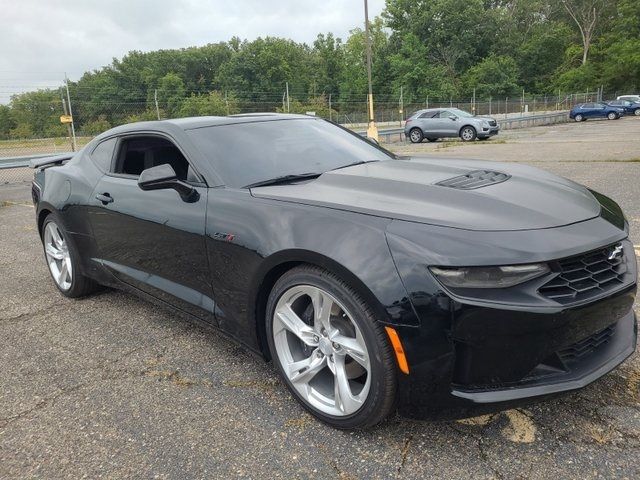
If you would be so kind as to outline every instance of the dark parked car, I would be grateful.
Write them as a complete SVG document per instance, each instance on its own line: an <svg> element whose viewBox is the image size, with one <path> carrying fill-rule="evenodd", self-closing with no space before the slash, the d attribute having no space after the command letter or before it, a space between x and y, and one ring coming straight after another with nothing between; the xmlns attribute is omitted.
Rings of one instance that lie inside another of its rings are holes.
<svg viewBox="0 0 640 480"><path fill-rule="evenodd" d="M405 135L413 143L419 143L426 139L432 143L440 138L448 138L459 137L464 141L472 141L476 139L485 140L499 133L499 126L495 118L476 116L463 110L455 108L436 108L432 109L420 110L414 113L406 120L404 130Z"/></svg>
<svg viewBox="0 0 640 480"><path fill-rule="evenodd" d="M596 102L594 103L587 103L579 104L573 107L570 112L569 117L577 122L585 121L591 118L606 118L610 120L615 120L621 118L624 114L624 109L620 107L612 106L605 103Z"/></svg>
<svg viewBox="0 0 640 480"><path fill-rule="evenodd" d="M626 114L631 114L636 116L640 116L640 102L633 102L626 100L614 100L606 103L610 106L623 109Z"/></svg>
<svg viewBox="0 0 640 480"><path fill-rule="evenodd" d="M252 115L231 117L207 117L129 124L102 133L76 154L35 161L33 188L37 227L52 278L63 296L82 297L102 285L127 290L218 328L274 363L288 389L310 413L339 429L372 426L397 409L407 416L468 415L478 406L499 409L518 401L581 388L616 367L636 349L636 320L632 307L636 291L636 259L624 215L615 201L568 180L525 165L458 160L403 159L345 129L320 119L295 115Z"/></svg>

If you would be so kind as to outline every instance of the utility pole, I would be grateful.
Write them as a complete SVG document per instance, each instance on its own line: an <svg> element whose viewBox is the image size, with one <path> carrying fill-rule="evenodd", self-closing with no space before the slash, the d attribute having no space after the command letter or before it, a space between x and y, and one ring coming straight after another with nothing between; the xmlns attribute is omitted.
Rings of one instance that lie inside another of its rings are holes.
<svg viewBox="0 0 640 480"><path fill-rule="evenodd" d="M372 87L371 60L371 43L369 27L368 8L368 0L364 0L365 25L366 47L367 66L368 88L368 123L367 136L373 139L377 142L379 140L378 135L378 130L375 124L375 122Z"/></svg>
<svg viewBox="0 0 640 480"><path fill-rule="evenodd" d="M67 130L71 148L72 151L75 151L74 148L73 138L71 129L71 125L70 123L66 123ZM66 103L62 89L60 89L60 93L62 106L63 108L63 112L65 116L68 116L68 111Z"/></svg>
<svg viewBox="0 0 640 480"><path fill-rule="evenodd" d="M154 89L154 100L156 111L157 116L157 120L160 120L160 114L158 102L157 95L157 89Z"/></svg>
<svg viewBox="0 0 640 480"><path fill-rule="evenodd" d="M426 99L425 106L427 110L429 107L429 97L427 94Z"/></svg>
<svg viewBox="0 0 640 480"><path fill-rule="evenodd" d="M68 79L65 72L65 83L67 98L68 109L68 113L71 117L71 125L72 141L73 151L77 151L77 145L75 133L75 129L72 110L71 106L69 89L68 84Z"/></svg>
<svg viewBox="0 0 640 480"><path fill-rule="evenodd" d="M489 100L489 115L492 115L492 98L490 95Z"/></svg>
<svg viewBox="0 0 640 480"><path fill-rule="evenodd" d="M229 108L228 95L226 91L225 92L225 97L226 115L229 116L230 112Z"/></svg>
<svg viewBox="0 0 640 480"><path fill-rule="evenodd" d="M332 95L330 92L328 97L329 115L329 120L332 121Z"/></svg>

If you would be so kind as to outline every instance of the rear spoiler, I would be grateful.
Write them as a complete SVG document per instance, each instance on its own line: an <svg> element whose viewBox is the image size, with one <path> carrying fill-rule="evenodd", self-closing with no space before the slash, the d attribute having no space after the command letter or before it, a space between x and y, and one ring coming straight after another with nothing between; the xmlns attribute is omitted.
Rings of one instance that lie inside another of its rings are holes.
<svg viewBox="0 0 640 480"><path fill-rule="evenodd" d="M68 152L68 153L40 158L30 160L29 167L35 169L56 165L60 165L71 159L75 154L75 152Z"/></svg>

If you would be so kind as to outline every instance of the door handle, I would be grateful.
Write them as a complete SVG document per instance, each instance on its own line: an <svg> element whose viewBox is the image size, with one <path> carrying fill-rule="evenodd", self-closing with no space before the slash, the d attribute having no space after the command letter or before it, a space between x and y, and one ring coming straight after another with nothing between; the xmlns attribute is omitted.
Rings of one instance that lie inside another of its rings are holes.
<svg viewBox="0 0 640 480"><path fill-rule="evenodd" d="M104 205L106 205L114 201L113 197L110 196L110 194L105 192L106 193L101 194L97 194L95 198L100 201Z"/></svg>

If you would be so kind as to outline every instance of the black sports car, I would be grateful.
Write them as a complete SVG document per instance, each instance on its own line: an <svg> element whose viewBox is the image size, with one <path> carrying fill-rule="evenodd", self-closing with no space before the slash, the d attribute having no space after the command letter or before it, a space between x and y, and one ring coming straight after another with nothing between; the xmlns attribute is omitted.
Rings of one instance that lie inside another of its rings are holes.
<svg viewBox="0 0 640 480"><path fill-rule="evenodd" d="M124 125L99 135L77 154L34 161L33 199L47 264L61 294L79 298L101 285L129 290L213 325L274 363L288 388L309 412L339 429L372 426L398 408L403 415L423 417L449 411L466 414L483 405L498 409L526 399L581 388L614 368L635 350L637 328L633 308L637 277L635 254L623 214L615 201L568 180L525 165L458 160L403 159L345 129L321 119L295 115L260 115L191 118Z"/></svg>

